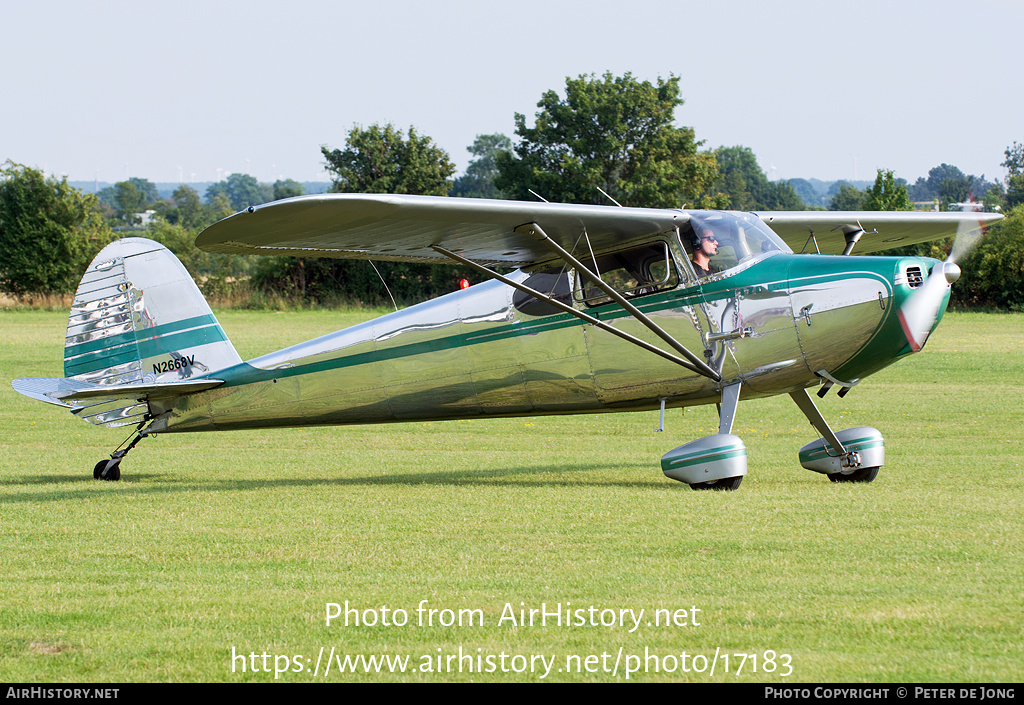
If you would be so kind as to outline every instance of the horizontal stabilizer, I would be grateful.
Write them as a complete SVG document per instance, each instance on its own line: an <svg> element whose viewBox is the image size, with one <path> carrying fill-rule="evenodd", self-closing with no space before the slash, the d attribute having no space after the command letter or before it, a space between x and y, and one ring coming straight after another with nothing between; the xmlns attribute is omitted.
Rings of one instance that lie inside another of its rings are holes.
<svg viewBox="0 0 1024 705"><path fill-rule="evenodd" d="M20 378L12 381L13 388L20 393L31 398L72 409L74 413L97 425L119 426L137 422L148 410L148 401L179 397L213 388L223 384L222 380L206 379L184 382L124 384L120 385L105 385L65 378Z"/></svg>

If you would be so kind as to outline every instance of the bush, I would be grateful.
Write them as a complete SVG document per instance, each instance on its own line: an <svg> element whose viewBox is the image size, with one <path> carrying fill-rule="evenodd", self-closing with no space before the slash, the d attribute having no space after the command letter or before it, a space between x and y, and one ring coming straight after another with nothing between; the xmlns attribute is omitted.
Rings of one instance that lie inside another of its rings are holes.
<svg viewBox="0 0 1024 705"><path fill-rule="evenodd" d="M66 177L60 181L45 177L40 171L8 161L0 172L0 288L16 295L74 293L86 267L99 250L112 240L113 234L98 212L98 202L95 196L83 194L68 184Z"/></svg>
<svg viewBox="0 0 1024 705"><path fill-rule="evenodd" d="M990 228L980 245L965 259L959 263L963 273L959 281L953 286L952 304L966 307L996 308L1014 311L1024 311L1024 204L1009 212L1006 219Z"/></svg>
<svg viewBox="0 0 1024 705"><path fill-rule="evenodd" d="M317 258L269 257L259 259L252 276L252 284L255 289L308 303L353 305L358 306L392 306L391 295L400 306L433 298L458 289L461 277L480 282L482 276L462 266L421 264L401 262L374 262Z"/></svg>

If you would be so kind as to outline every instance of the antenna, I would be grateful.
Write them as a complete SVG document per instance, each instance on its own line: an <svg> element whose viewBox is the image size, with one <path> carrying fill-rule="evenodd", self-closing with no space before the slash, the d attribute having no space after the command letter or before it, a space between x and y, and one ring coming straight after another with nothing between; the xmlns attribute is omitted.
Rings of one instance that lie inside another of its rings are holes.
<svg viewBox="0 0 1024 705"><path fill-rule="evenodd" d="M597 190L601 193L613 203L620 208L624 206L619 203L599 186L596 186Z"/></svg>
<svg viewBox="0 0 1024 705"><path fill-rule="evenodd" d="M541 196L531 189L528 189L529 192L536 197L542 201L546 203L549 203L549 201Z"/></svg>
<svg viewBox="0 0 1024 705"><path fill-rule="evenodd" d="M397 313L398 309L399 310L392 294L383 277L377 268L372 260L368 260L374 270L378 275L391 299Z"/></svg>

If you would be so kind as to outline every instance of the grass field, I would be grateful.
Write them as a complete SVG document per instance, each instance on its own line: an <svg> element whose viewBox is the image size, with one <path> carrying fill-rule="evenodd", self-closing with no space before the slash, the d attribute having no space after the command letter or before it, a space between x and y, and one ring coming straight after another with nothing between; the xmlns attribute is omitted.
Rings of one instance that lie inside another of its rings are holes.
<svg viewBox="0 0 1024 705"><path fill-rule="evenodd" d="M274 681L281 681L625 680L628 665L633 680L808 682L937 681L1021 682L1024 678L1024 491L1024 315L948 314L924 351L865 381L841 401L832 393L818 405L834 428L872 424L886 437L887 464L871 485L838 485L799 467L797 450L816 436L789 397L742 403L734 430L748 444L750 473L737 493L695 492L662 476L658 458L669 449L716 430L714 407L671 412L661 434L656 411L647 413L168 436L145 439L124 463L120 483L94 482L90 470L129 434L127 429L94 429L59 409L21 397L9 387L14 376L62 376L63 313L0 311L0 681ZM372 312L219 313L243 359L354 323ZM538 608L579 610L617 625L512 625L505 608ZM339 673L337 662L323 675L332 647L336 655L410 657L405 673ZM377 625L325 624L326 604L347 602ZM685 611L685 625L654 625L658 610ZM425 600L435 625L420 625L417 606ZM440 626L438 621L463 616L464 625ZM644 609L638 628L633 622L626 611Z"/></svg>

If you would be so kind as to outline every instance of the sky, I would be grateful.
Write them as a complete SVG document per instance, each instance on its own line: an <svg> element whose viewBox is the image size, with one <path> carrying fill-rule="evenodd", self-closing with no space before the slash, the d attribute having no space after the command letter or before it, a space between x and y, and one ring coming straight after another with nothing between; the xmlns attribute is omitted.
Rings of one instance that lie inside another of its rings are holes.
<svg viewBox="0 0 1024 705"><path fill-rule="evenodd" d="M7 64L0 74L0 157L73 180L115 182L134 176L156 182L213 182L237 171L265 180L327 181L321 147L343 148L351 128L390 123L431 137L463 171L472 157L466 149L478 134L503 133L515 139L514 114L523 113L531 124L544 91L564 92L566 77L609 72L651 81L678 75L684 104L675 111L676 124L693 128L706 149L740 144L752 149L769 178L872 179L880 167L912 182L943 162L990 180L1005 178L1004 149L1024 138L1024 76L1016 40L1024 15L1024 3L1007 0L905 2L787 0L752 2L699 0L449 2L281 0L176 0L75 2L0 0L0 44Z"/></svg>

